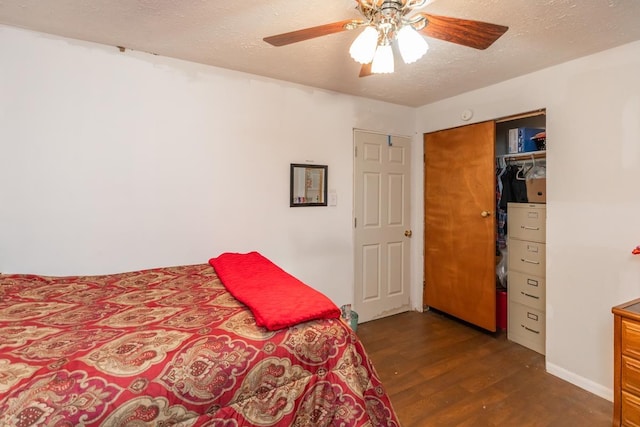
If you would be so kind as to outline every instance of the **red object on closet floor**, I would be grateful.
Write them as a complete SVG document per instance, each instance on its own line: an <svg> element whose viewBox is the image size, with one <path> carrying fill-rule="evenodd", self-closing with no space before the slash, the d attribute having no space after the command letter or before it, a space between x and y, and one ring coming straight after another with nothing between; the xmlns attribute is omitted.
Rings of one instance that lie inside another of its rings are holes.
<svg viewBox="0 0 640 427"><path fill-rule="evenodd" d="M507 330L507 291L496 291L496 329Z"/></svg>

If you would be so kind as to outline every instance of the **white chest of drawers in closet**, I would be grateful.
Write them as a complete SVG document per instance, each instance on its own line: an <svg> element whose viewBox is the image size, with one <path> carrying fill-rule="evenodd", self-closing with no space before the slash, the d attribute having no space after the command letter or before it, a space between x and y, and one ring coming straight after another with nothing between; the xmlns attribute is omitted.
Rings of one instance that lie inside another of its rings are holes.
<svg viewBox="0 0 640 427"><path fill-rule="evenodd" d="M516 203L509 203L507 211L508 241L508 313L507 338L542 354L545 354L545 314L546 236L546 205L542 204Z"/></svg>

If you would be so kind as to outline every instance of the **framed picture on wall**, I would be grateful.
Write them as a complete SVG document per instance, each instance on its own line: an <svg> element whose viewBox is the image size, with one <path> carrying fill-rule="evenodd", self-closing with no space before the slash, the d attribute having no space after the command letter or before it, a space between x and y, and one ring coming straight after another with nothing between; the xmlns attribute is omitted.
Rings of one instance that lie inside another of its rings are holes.
<svg viewBox="0 0 640 427"><path fill-rule="evenodd" d="M327 206L327 189L328 165L299 164L290 164L290 207L317 206Z"/></svg>

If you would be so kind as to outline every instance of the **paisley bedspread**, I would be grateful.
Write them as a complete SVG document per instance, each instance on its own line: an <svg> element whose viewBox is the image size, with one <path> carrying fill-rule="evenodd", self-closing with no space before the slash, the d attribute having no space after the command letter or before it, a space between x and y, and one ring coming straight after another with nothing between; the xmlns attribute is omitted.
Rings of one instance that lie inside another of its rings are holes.
<svg viewBox="0 0 640 427"><path fill-rule="evenodd" d="M260 426L399 426L391 404L357 336L339 319L311 321L278 331L269 331L256 325L251 312L228 293L209 264L147 270L106 276L50 277L27 275L0 275L0 426L208 426L213 427Z"/></svg>

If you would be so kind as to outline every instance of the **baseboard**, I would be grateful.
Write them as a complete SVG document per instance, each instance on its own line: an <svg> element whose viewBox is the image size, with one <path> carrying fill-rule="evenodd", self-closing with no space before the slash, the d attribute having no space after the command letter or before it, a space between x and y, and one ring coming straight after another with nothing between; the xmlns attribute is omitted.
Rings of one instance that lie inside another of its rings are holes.
<svg viewBox="0 0 640 427"><path fill-rule="evenodd" d="M613 402L613 392L612 388L608 388L594 382L558 366L548 362L547 361L545 367L547 372L568 382L607 400Z"/></svg>

